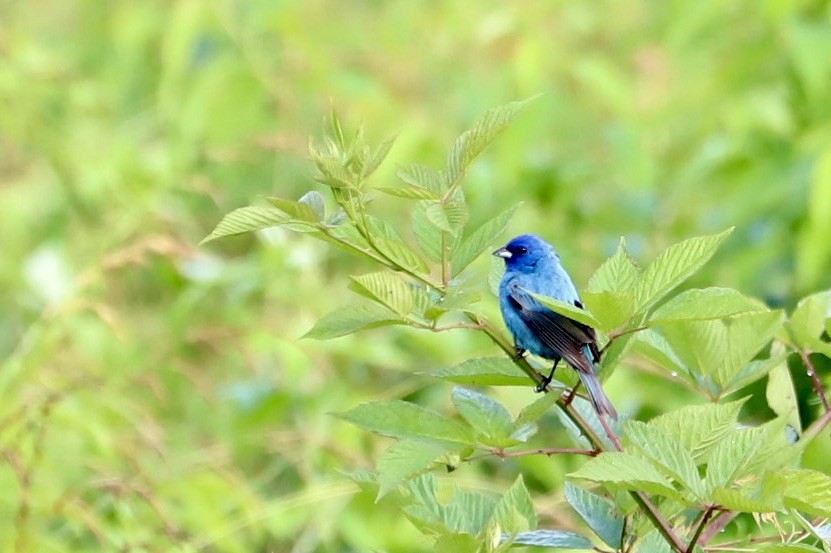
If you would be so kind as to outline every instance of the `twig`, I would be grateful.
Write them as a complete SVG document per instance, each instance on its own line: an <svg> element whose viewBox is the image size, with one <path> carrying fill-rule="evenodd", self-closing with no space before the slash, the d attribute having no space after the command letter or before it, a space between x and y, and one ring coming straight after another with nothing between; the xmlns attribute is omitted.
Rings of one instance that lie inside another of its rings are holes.
<svg viewBox="0 0 831 553"><path fill-rule="evenodd" d="M734 551L738 545L772 542L783 542L783 537L779 535L774 536L767 536L755 538L752 538L723 543L710 547L705 548L710 551L716 551L725 550ZM787 540L796 541L800 540L810 535L809 530L802 530L787 536Z"/></svg>
<svg viewBox="0 0 831 553"><path fill-rule="evenodd" d="M686 546L676 534L671 526L651 500L645 493L632 491L630 494L663 537L677 553L686 553ZM497 330L485 320L480 319L478 315L469 311L465 313L472 322L484 325L483 331L514 361L516 365L532 379L537 384L544 382L544 377L533 368L524 357L518 356L512 344ZM582 430L592 445L599 451L607 451L608 447L576 410L572 405L565 404L565 400L561 396L558 400L558 404L575 424ZM616 446L620 449L619 439Z"/></svg>
<svg viewBox="0 0 831 553"><path fill-rule="evenodd" d="M417 328L427 330L438 333L460 329L477 330L484 330L484 325L477 323L456 323L444 326L437 326L413 321L409 321L411 325Z"/></svg>
<svg viewBox="0 0 831 553"><path fill-rule="evenodd" d="M649 326L641 326L629 329L617 333L613 331L609 334L607 343L603 347L600 351L601 356L605 352L607 348L611 346L615 340L625 335L646 330L650 328Z"/></svg>
<svg viewBox="0 0 831 553"><path fill-rule="evenodd" d="M715 518L707 529L701 535L699 539L702 546L706 545L710 540L730 523L739 513L734 511L723 511Z"/></svg>
<svg viewBox="0 0 831 553"><path fill-rule="evenodd" d="M597 450L593 450L572 448L539 448L526 450L510 451L506 451L502 448L492 448L485 453L468 457L462 460L466 462L494 456L504 459L535 455L544 455L549 456L560 454L569 454L589 456L593 457L601 453Z"/></svg>
<svg viewBox="0 0 831 553"><path fill-rule="evenodd" d="M557 454L568 454L583 455L593 457L599 454L599 450L593 450L573 448L537 448L537 449L514 451L506 451L498 449L494 449L492 453L497 456L503 458L509 458L520 457L530 455L544 455L549 456Z"/></svg>
<svg viewBox="0 0 831 553"><path fill-rule="evenodd" d="M801 349L799 352L803 362L808 369L807 374L811 379L815 390L823 405L825 411L827 412L831 411L831 406L827 398L825 391L813 364L810 360L809 353Z"/></svg>
<svg viewBox="0 0 831 553"><path fill-rule="evenodd" d="M831 423L831 411L826 411L823 415L804 431L800 440L805 440L810 441Z"/></svg>
<svg viewBox="0 0 831 553"><path fill-rule="evenodd" d="M525 358L517 354L513 345L504 336L485 319L480 319L479 315L465 310L465 314L474 326L486 333L514 362L522 370L539 386L546 379L529 364ZM677 553L685 553L686 547L665 518L645 493L632 491L631 495L665 539ZM338 238L325 230L321 229L326 236L390 268L407 274L440 293L446 293L429 279L400 266L379 251L380 256ZM557 402L567 415L580 429L598 452L607 451L608 447L571 404L567 404L561 396ZM617 450L623 450L619 440L608 424L600 415L601 422ZM370 246L377 250L370 241ZM628 331L633 332L641 328Z"/></svg>
<svg viewBox="0 0 831 553"><path fill-rule="evenodd" d="M700 538L703 531L707 523L716 510L717 507L710 505L704 513L687 547L687 553L693 553L696 544Z"/></svg>

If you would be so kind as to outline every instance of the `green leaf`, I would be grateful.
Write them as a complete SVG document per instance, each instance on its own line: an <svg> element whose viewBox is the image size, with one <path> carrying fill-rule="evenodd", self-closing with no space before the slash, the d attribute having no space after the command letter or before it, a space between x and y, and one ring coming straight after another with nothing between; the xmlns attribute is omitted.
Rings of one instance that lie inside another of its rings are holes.
<svg viewBox="0 0 831 553"><path fill-rule="evenodd" d="M711 489L722 486L727 487L744 474L744 470L758 451L761 446L756 434L748 429L734 431L717 444L712 453L707 466L706 481Z"/></svg>
<svg viewBox="0 0 831 553"><path fill-rule="evenodd" d="M349 188L356 189L356 180L355 176L348 168L344 166L341 160L319 152L312 143L310 149L312 159L318 171L314 178L316 182L323 184L334 190L339 190Z"/></svg>
<svg viewBox="0 0 831 553"><path fill-rule="evenodd" d="M712 287L704 289L691 289L679 294L654 311L647 322L648 326L658 325L666 322L689 319L700 320L706 320L719 319L742 314L764 312L771 311L764 303L756 299L748 297L733 289Z"/></svg>
<svg viewBox="0 0 831 553"><path fill-rule="evenodd" d="M481 540L474 536L468 533L446 533L439 536L433 548L433 553L479 553L481 546Z"/></svg>
<svg viewBox="0 0 831 553"><path fill-rule="evenodd" d="M648 308L702 267L715 253L718 248L731 232L733 227L723 232L718 234L692 238L671 246L659 255L643 272L635 287L636 306L638 311L642 311Z"/></svg>
<svg viewBox="0 0 831 553"><path fill-rule="evenodd" d="M734 392L752 383L768 374L773 369L787 360L787 354L781 354L767 359L755 360L751 361L735 374L725 386L722 395L726 395Z"/></svg>
<svg viewBox="0 0 831 553"><path fill-rule="evenodd" d="M761 349L769 343L781 327L784 317L780 310L766 312L747 313L722 319L708 320L686 320L667 323L663 326L663 332L693 376L697 378L701 386L712 397L720 396L742 370Z"/></svg>
<svg viewBox="0 0 831 553"><path fill-rule="evenodd" d="M634 295L630 292L623 292L606 290L599 292L584 292L582 296L583 302L587 310L594 314L598 324L595 328L608 332L621 326L629 320L634 313Z"/></svg>
<svg viewBox="0 0 831 553"><path fill-rule="evenodd" d="M446 311L459 310L463 310L481 299L481 290L475 284L471 285L467 282L461 279L455 279L450 282L446 295L439 301L439 306Z"/></svg>
<svg viewBox="0 0 831 553"><path fill-rule="evenodd" d="M337 416L366 430L395 438L424 438L473 445L474 441L470 431L467 427L440 414L417 405L399 400L363 403L348 411L337 415Z"/></svg>
<svg viewBox="0 0 831 553"><path fill-rule="evenodd" d="M750 440L760 443L758 451L748 462L742 472L742 476L747 475L756 475L771 471L779 471L784 468L792 467L796 465L807 443L807 441L797 440L793 430L788 428L787 419L781 416L756 427L743 429L750 434Z"/></svg>
<svg viewBox="0 0 831 553"><path fill-rule="evenodd" d="M577 471L567 476L568 479L586 481L632 491L643 491L648 493L676 499L681 498L670 482L649 462L628 453L620 452L605 452L588 461Z"/></svg>
<svg viewBox="0 0 831 553"><path fill-rule="evenodd" d="M831 291L825 291L807 297L799 302L790 319L789 328L798 347L804 350L823 349L822 346L817 347L820 335L824 332L827 320L831 317Z"/></svg>
<svg viewBox="0 0 831 553"><path fill-rule="evenodd" d="M501 281L505 272L505 267L504 260L494 257L491 260L490 269L488 275L488 287L494 296L499 296L499 289Z"/></svg>
<svg viewBox="0 0 831 553"><path fill-rule="evenodd" d="M461 451L465 446L461 446L457 443L429 440L404 439L395 443L384 452L378 461L377 465L379 489L376 501L380 499L405 481L428 470L448 453Z"/></svg>
<svg viewBox="0 0 831 553"><path fill-rule="evenodd" d="M426 166L414 163L406 165L399 170L397 174L402 181L416 188L430 191L433 195L433 199L439 199L445 190L443 177L440 173Z"/></svg>
<svg viewBox="0 0 831 553"><path fill-rule="evenodd" d="M315 323L314 327L302 337L320 340L326 340L350 334L360 330L379 327L387 325L406 324L406 321L385 307L375 304L343 307L331 312Z"/></svg>
<svg viewBox="0 0 831 553"><path fill-rule="evenodd" d="M527 545L539 547L544 547L570 549L594 549L591 541L583 536L568 531L552 530L536 530L534 531L521 533L513 537L513 543L517 545Z"/></svg>
<svg viewBox="0 0 831 553"><path fill-rule="evenodd" d="M502 356L470 359L450 367L431 370L423 373L438 378L459 384L482 386L529 386L532 382L528 376L519 369L513 361L506 357Z"/></svg>
<svg viewBox="0 0 831 553"><path fill-rule="evenodd" d="M769 406L777 415L785 417L790 425L797 433L801 434L802 429L798 406L798 402L791 373L787 361L786 356L773 368L768 372L768 383L766 389L766 398ZM783 353L784 346L775 341L771 353L772 358L777 352L776 358Z"/></svg>
<svg viewBox="0 0 831 553"><path fill-rule="evenodd" d="M570 483L566 482L564 489L565 497L569 503L580 515L589 527L608 545L615 550L619 549L622 544L624 520L616 511L613 505L607 500Z"/></svg>
<svg viewBox="0 0 831 553"><path fill-rule="evenodd" d="M736 424L738 415L744 400L721 404L709 404L689 406L656 417L649 423L659 428L680 442L685 449L691 452L697 463L705 462L715 446L729 434Z"/></svg>
<svg viewBox="0 0 831 553"><path fill-rule="evenodd" d="M664 537L656 530L652 530L647 535L643 537L638 544L637 553L671 553L671 547Z"/></svg>
<svg viewBox="0 0 831 553"><path fill-rule="evenodd" d="M284 213L289 217L294 220L307 223L317 223L319 219L314 209L311 204L312 200L307 198L307 202L287 200L275 197L268 197L266 200L276 208Z"/></svg>
<svg viewBox="0 0 831 553"><path fill-rule="evenodd" d="M828 475L814 470L804 469L791 469L783 473L786 484L784 495L784 501L786 506L801 510L813 515L827 518L831 516L831 479Z"/></svg>
<svg viewBox="0 0 831 553"><path fill-rule="evenodd" d="M463 491L457 489L451 499L444 508L442 515L444 525L450 530L456 532L465 532L478 536L485 528L493 515L496 503L491 497L478 493Z"/></svg>
<svg viewBox="0 0 831 553"><path fill-rule="evenodd" d="M453 273L458 275L485 250L492 245L493 241L503 233L519 205L514 205L481 225L473 232L462 240L452 253Z"/></svg>
<svg viewBox="0 0 831 553"><path fill-rule="evenodd" d="M483 442L495 446L504 446L510 443L509 437L513 430L513 421L508 411L497 401L485 395L466 388L456 387L451 392L452 401L463 418L478 432L483 436Z"/></svg>
<svg viewBox="0 0 831 553"><path fill-rule="evenodd" d="M496 524L504 531L513 533L536 528L537 521L533 503L521 475L520 475L503 495L496 504L490 522L492 524Z"/></svg>
<svg viewBox="0 0 831 553"><path fill-rule="evenodd" d="M447 163L447 182L452 183L457 182L473 160L514 120L525 106L534 98L519 102L514 102L488 110L476 121L470 129L458 137L451 148Z"/></svg>
<svg viewBox="0 0 831 553"><path fill-rule="evenodd" d="M427 201L425 204L425 215L430 222L439 229L443 231L456 234L463 225L467 217L467 211L463 202L459 201L452 201L445 203L437 201Z"/></svg>
<svg viewBox="0 0 831 553"><path fill-rule="evenodd" d="M759 546L755 551L755 553L823 553L823 550L811 546L803 543L767 543Z"/></svg>
<svg viewBox="0 0 831 553"><path fill-rule="evenodd" d="M376 272L363 275L350 277L354 283L353 290L388 307L396 313L403 316L410 313L414 305L414 297L410 284L397 275L389 272Z"/></svg>
<svg viewBox="0 0 831 553"><path fill-rule="evenodd" d="M387 138L369 155L364 164L361 171L361 179L364 180L374 173L387 156L397 136L394 135Z"/></svg>
<svg viewBox="0 0 831 553"><path fill-rule="evenodd" d="M626 436L640 452L662 470L664 474L672 478L681 485L698 500L704 501L705 491L696 464L691 454L679 441L657 426L632 420L626 422L624 427Z"/></svg>
<svg viewBox="0 0 831 553"><path fill-rule="evenodd" d="M545 393L541 397L525 407L520 413L514 423L515 428L519 428L526 425L534 423L549 411L559 398L557 394L551 393Z"/></svg>
<svg viewBox="0 0 831 553"><path fill-rule="evenodd" d="M607 449L614 449L614 446L607 435L596 411L589 401L577 395L572 402L572 406L604 445L603 447ZM554 411L558 418L560 423L564 426L577 444L586 449L593 449L592 445L586 437L582 429L574 423L564 410L557 406Z"/></svg>
<svg viewBox="0 0 831 553"><path fill-rule="evenodd" d="M284 224L291 219L284 214L274 209L251 206L236 209L226 215L209 235L202 240L200 244L222 237L240 234Z"/></svg>
<svg viewBox="0 0 831 553"><path fill-rule="evenodd" d="M419 200L438 200L439 198L437 194L430 190L416 186L408 186L406 187L377 187L374 189L389 195L408 199Z"/></svg>
<svg viewBox="0 0 831 553"><path fill-rule="evenodd" d="M397 265L409 271L423 274L429 272L425 262L419 255L398 239L377 236L373 238L373 242L377 249Z"/></svg>
<svg viewBox="0 0 831 553"><path fill-rule="evenodd" d="M427 206L430 202L417 202L412 213L412 224L413 234L420 248L431 261L440 262L442 258L442 233L440 229L430 221L427 215Z"/></svg>
<svg viewBox="0 0 831 553"><path fill-rule="evenodd" d="M673 378L683 377L694 385L696 382L692 377L688 368L682 360L678 356L667 339L662 335L652 330L646 330L638 333L633 341L633 351L637 352L644 355L655 362L659 368L664 370L670 374Z"/></svg>
<svg viewBox="0 0 831 553"><path fill-rule="evenodd" d="M712 493L713 501L728 510L752 513L763 513L774 512L782 510L782 505L781 498L774 494L761 497L750 497L741 491L723 487L716 487Z"/></svg>
<svg viewBox="0 0 831 553"><path fill-rule="evenodd" d="M304 195L299 199L299 203L305 204L309 206L316 217L317 221L323 221L325 218L325 201L323 195L316 191L310 191Z"/></svg>
<svg viewBox="0 0 831 553"><path fill-rule="evenodd" d="M585 292L598 293L606 291L619 292L630 292L634 290L642 272L626 248L625 240L621 237L619 245L615 254L601 265L589 280Z"/></svg>
<svg viewBox="0 0 831 553"><path fill-rule="evenodd" d="M586 310L571 304L549 297L529 292L535 299L545 306L561 315L592 327L600 327L601 325L591 313Z"/></svg>

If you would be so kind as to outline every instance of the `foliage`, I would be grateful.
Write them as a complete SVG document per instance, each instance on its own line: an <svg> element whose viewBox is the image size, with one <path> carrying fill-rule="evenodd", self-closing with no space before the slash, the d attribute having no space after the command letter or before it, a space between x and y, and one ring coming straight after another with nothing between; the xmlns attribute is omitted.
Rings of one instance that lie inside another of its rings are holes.
<svg viewBox="0 0 831 553"><path fill-rule="evenodd" d="M826 4L813 1L729 3L707 0L591 2L363 2L179 1L109 2L0 0L0 429L0 551L421 552L440 544L450 551L486 541L469 532L495 526L482 515L510 489L517 514L499 519L522 530L513 543L535 540L612 548L618 529L644 517L635 497L565 477L580 470L595 447L556 402L558 393L535 395L527 375L480 330L433 333L416 330L396 311L348 290L350 278L385 270L372 260L288 229L264 196L296 201L312 189L323 194L327 217L337 208L327 185L310 183L309 135L325 150L318 121L335 103L347 128L366 120L366 144L381 145L387 132L398 133L386 159L368 179L369 213L391 225L440 280L435 244L412 235L412 225L466 228L449 270L477 291L451 298L501 327L488 285L499 281L499 267L475 245L500 227L505 237L533 230L552 240L586 299L597 291L591 315L611 331L628 325L630 281L672 244L734 228L707 263L651 308L646 330L618 336L605 353L604 386L622 413L647 424L684 406L746 399L736 419L753 428L772 420L805 430L798 465L810 504L820 502L831 449L829 432L810 433L825 411L814 385L829 379L822 304L831 268L829 251L831 28ZM476 413L453 386L486 396L508 410L515 447L452 453L458 442L386 437L332 416L360 405L404 401L460 425L479 444L505 440L506 421L475 431ZM687 327L670 336L658 317L682 321L688 309L706 303L713 317L691 325L691 335L733 336L718 318L728 313L743 319L741 333L779 324L751 314L785 312L784 326L752 361L771 360L728 378L735 359L713 368L703 383L691 380L703 364L688 351L665 351ZM467 208L411 213L412 206L437 194L410 186L432 181L455 137L490 106L540 94L467 169L462 187ZM783 495L785 512L738 515L707 543L743 548L802 550L829 536L829 525ZM422 464L434 453L436 493L440 505L477 503L481 512L463 532L421 531L404 512L430 502L408 499L405 455ZM198 246L225 213L252 203L263 229ZM665 538L647 521L637 529L640 550L669 551ZM615 447L584 401L573 406L606 447ZM623 435L626 451L660 470L660 462ZM622 235L629 256L588 280L618 249ZM709 445L684 441L703 480L708 473L697 451ZM750 508L766 498L740 486L735 489ZM520 485L532 500L537 531L530 524ZM475 324L447 313L440 324ZM560 368L561 387L576 382L570 371ZM695 514L687 511L670 521L678 528ZM659 472L683 494L675 475ZM311 198L307 206L319 217L320 203ZM672 500L654 496L663 512Z"/></svg>
<svg viewBox="0 0 831 553"><path fill-rule="evenodd" d="M434 539L435 551L501 551L516 545L576 549L593 549L592 539L561 529L537 529L530 496L520 476L499 501L457 489L447 504L438 500L436 480L429 471L442 466L454 468L483 454L501 457L573 453L593 457L567 477L583 488L569 486L566 498L598 538L614 549L666 547L681 553L708 546L718 525L742 513L773 515L778 522L831 518L831 476L799 467L803 450L831 421L825 390L817 381L816 392L826 411L811 427L790 426L798 409L787 374L780 370L768 389L768 402L779 417L754 427L738 423L743 400L726 402L723 397L742 390L783 364L790 353L801 353L810 373L814 370L806 355L831 351L822 337L829 314L829 292L802 300L786 324L786 314L729 288L706 288L670 294L710 260L733 229L716 234L688 239L672 245L641 269L621 239L617 252L601 265L590 280L583 309L538 296L547 307L596 328L606 336L604 349L617 345L619 352L600 365L605 377L634 350L711 402L672 410L648 421L624 420L618 430L589 408L585 398L536 401L515 418L499 401L470 387L454 387L451 393L456 418L401 400L364 403L338 415L363 429L397 439L378 459L376 472L359 476L362 484L375 484L379 499L395 491L403 511L420 530ZM475 230L466 228L468 206L461 182L470 164L519 113L524 103L513 103L488 111L453 143L444 169L423 168L400 175L404 185L383 191L413 203L411 232L420 251L401 239L402 232L369 212L374 190L369 179L391 149L389 139L375 149L366 143L362 129L349 136L333 112L323 148L312 143L311 154L318 171L315 180L330 187L336 211L327 217L324 196L312 190L297 201L270 199L273 209L262 212L252 207L236 209L222 220L207 240L262 228L263 219L308 234L371 260L383 270L351 277L353 291L372 302L359 308L341 308L321 320L306 335L325 340L379 325L400 324L436 332L461 329L485 332L510 357L515 369L495 358L473 359L431 375L469 384L515 385L522 369L529 385L543 378L476 307L479 300L476 283L463 272L470 262L491 247L509 222L502 213ZM570 421L575 450L518 449L537 434L539 420L551 408ZM801 545L801 549L819 551L824 541L813 539L816 547ZM782 548L799 534L781 535ZM589 491L599 485L607 494L605 498ZM650 544L656 531L665 541Z"/></svg>

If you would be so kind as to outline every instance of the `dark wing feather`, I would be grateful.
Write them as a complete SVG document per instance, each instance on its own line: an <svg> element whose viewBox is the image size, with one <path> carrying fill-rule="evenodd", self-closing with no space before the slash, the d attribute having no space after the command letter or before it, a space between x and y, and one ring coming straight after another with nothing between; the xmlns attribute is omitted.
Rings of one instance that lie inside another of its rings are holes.
<svg viewBox="0 0 831 553"><path fill-rule="evenodd" d="M597 347L594 329L588 326L563 316L541 305L517 287L510 291L511 300L518 309L519 316L543 344L556 351L573 367L577 370L588 373L593 373L592 367L585 355L584 347L588 345L596 363L599 358L599 351Z"/></svg>

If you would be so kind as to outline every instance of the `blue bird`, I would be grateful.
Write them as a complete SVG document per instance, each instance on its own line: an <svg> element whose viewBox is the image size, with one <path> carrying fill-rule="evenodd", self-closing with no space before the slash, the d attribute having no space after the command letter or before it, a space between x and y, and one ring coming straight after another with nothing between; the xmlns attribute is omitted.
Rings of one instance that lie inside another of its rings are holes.
<svg viewBox="0 0 831 553"><path fill-rule="evenodd" d="M520 355L526 350L540 357L554 361L551 373L540 386L541 391L551 380L558 363L563 359L575 369L587 391L596 411L617 419L618 414L603 390L594 369L594 364L600 360L600 353L596 341L596 334L593 328L552 311L534 299L532 293L547 296L583 308L575 286L562 264L555 248L536 235L526 234L514 238L504 247L497 250L492 254L505 259L506 271L500 284L499 295L501 311L506 324L513 337L517 350Z"/></svg>

